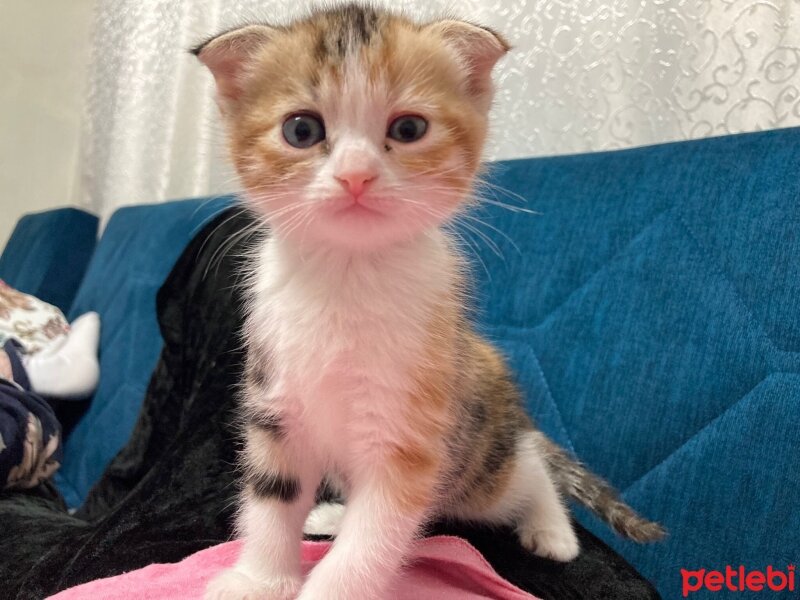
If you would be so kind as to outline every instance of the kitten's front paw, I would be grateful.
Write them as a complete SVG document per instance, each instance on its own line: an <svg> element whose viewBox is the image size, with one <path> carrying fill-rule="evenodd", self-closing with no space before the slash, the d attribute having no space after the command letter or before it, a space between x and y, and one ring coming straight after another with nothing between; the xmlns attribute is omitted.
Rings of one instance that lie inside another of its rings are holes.
<svg viewBox="0 0 800 600"><path fill-rule="evenodd" d="M580 546L577 538L571 526L525 532L520 533L520 541L525 547L539 556L561 562L568 562L576 558L580 551Z"/></svg>
<svg viewBox="0 0 800 600"><path fill-rule="evenodd" d="M299 592L303 581L293 578L277 578L266 581L258 581L235 569L229 569L224 571L211 580L207 586L204 596L204 600L293 600Z"/></svg>

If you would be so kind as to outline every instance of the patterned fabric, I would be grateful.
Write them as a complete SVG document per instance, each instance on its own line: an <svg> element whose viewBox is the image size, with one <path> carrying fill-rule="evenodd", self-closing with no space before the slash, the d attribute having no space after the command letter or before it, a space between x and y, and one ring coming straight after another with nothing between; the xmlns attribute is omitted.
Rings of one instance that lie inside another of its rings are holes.
<svg viewBox="0 0 800 600"><path fill-rule="evenodd" d="M21 345L26 354L33 354L50 344L57 338L66 335L69 330L69 326L62 312L56 307L46 303L32 296L19 292L0 279L0 344L4 343L9 339L16 339Z"/></svg>
<svg viewBox="0 0 800 600"><path fill-rule="evenodd" d="M59 467L62 457L61 433L59 424L52 409L44 399L31 391L18 352L18 348L13 341L8 341L3 348L11 363L13 380L0 379L0 489L26 489L33 488L53 474Z"/></svg>
<svg viewBox="0 0 800 600"><path fill-rule="evenodd" d="M4 351L0 351L0 379L13 380L13 375L12 366L10 360L8 356Z"/></svg>

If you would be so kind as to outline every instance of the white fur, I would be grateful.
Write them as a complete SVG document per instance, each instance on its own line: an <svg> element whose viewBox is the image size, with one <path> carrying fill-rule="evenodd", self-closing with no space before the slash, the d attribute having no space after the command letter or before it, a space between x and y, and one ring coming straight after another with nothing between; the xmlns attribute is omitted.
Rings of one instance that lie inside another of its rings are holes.
<svg viewBox="0 0 800 600"><path fill-rule="evenodd" d="M438 233L369 254L320 248L305 253L275 237L267 241L261 256L247 336L272 352L273 383L269 399L288 420L290 430L298 425L308 436L307 443L324 470L346 468L363 457L362 451L416 434L403 429L403 411L413 386L411 375L417 365L436 303L453 285L454 267L443 236Z"/></svg>
<svg viewBox="0 0 800 600"><path fill-rule="evenodd" d="M566 508L547 470L542 453L536 442L535 434L529 432L522 435L517 442L515 464L507 487L501 497L486 510L480 512L454 511L453 516L469 520L477 520L492 523L516 525L521 543L540 556L560 561L570 561L578 555L580 548Z"/></svg>
<svg viewBox="0 0 800 600"><path fill-rule="evenodd" d="M339 534L345 510L344 504L338 503L326 503L316 505L307 518L303 528L304 534L314 535L335 536Z"/></svg>
<svg viewBox="0 0 800 600"><path fill-rule="evenodd" d="M272 379L262 401L279 410L300 463L301 497L293 503L245 498L240 524L245 536L245 548L233 575L228 574L212 589L223 589L226 581L240 591L244 575L256 590L263 583L279 592L264 593L263 598L281 598L287 581L298 582L300 530L313 501L313 492L325 472L341 473L348 484L348 504L335 547L314 570L298 597L305 599L357 600L377 597L390 583L426 514L401 512L384 493L387 452L412 440L431 445L408 421L408 404L429 324L439 300L453 287L457 268L443 235L437 232L374 252L366 253L319 248L305 252L276 235L264 243L253 285L253 299L246 333L251 342L270 351ZM263 468L272 460L265 440ZM208 598L226 598L219 593Z"/></svg>

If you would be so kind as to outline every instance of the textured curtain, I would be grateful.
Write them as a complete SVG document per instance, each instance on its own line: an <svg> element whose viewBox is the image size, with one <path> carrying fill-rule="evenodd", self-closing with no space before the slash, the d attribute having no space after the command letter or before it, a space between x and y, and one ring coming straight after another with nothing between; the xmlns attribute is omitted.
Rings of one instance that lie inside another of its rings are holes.
<svg viewBox="0 0 800 600"><path fill-rule="evenodd" d="M496 28L509 38L515 49L498 67L498 96L493 115L493 138L487 153L488 159L589 151L796 125L800 125L800 0L497 0L449 2L410 0L390 3L422 18L450 12ZM209 34L248 20L279 21L314 4L276 0L98 0L95 15L83 147L82 175L84 202L105 216L121 205L234 190L236 186L225 156L213 97L210 77L185 50Z"/></svg>

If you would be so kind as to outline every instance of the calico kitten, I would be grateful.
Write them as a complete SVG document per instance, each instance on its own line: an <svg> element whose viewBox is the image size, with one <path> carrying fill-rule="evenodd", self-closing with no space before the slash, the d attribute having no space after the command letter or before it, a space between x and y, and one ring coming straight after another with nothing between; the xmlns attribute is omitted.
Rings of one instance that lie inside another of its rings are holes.
<svg viewBox="0 0 800 600"><path fill-rule="evenodd" d="M237 565L209 583L207 599L384 599L406 554L425 523L438 516L516 525L521 543L537 554L564 562L580 552L562 496L572 497L591 508L621 534L640 542L661 538L662 528L637 516L604 481L591 474L536 429L522 408L520 395L500 354L474 332L465 309L466 268L442 225L467 206L480 163L492 93L491 70L510 47L500 34L456 19L419 24L400 15L368 7L349 5L315 12L286 26L251 25L217 36L194 50L215 78L234 163L243 182L250 208L272 228L255 261L245 334L248 348L244 402L246 442L239 528L245 542ZM347 500L336 543L304 583L300 572L300 543L303 527L323 478L336 483Z"/></svg>

